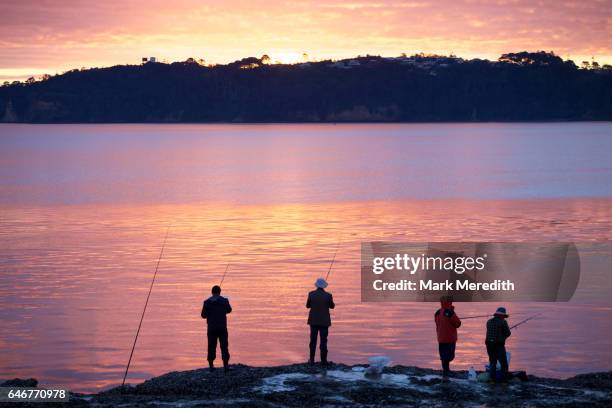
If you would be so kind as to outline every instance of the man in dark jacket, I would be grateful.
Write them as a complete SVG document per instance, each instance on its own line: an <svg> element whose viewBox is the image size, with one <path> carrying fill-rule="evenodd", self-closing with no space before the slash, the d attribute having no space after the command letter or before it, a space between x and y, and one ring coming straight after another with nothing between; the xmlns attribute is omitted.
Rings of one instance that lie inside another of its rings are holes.
<svg viewBox="0 0 612 408"><path fill-rule="evenodd" d="M320 278L314 283L317 289L309 292L306 307L310 309L309 313L308 322L310 326L310 354L309 363L314 364L317 342L317 338L320 334L320 348L321 362L324 366L328 364L327 357L327 344L328 330L331 325L330 309L335 307L331 293L329 293L324 290L328 285L324 278Z"/></svg>
<svg viewBox="0 0 612 408"><path fill-rule="evenodd" d="M461 322L454 310L453 302L452 296L449 295L440 297L441 307L435 313L434 318L436 326L437 337L439 345L439 353L443 371L443 377L447 378L450 373L450 362L455 358L455 350L457 339L457 328L461 326Z"/></svg>
<svg viewBox="0 0 612 408"><path fill-rule="evenodd" d="M219 286L215 285L212 289L212 296L205 301L202 308L201 317L207 321L208 352L207 357L209 364L210 371L214 371L214 361L216 357L217 340L219 340L225 373L229 370L229 362L230 356L228 348L227 314L231 313L232 309L227 298L220 296L221 290Z"/></svg>
<svg viewBox="0 0 612 408"><path fill-rule="evenodd" d="M505 342L507 338L512 334L506 320L508 316L504 307L499 307L495 312L494 317L488 320L486 326L487 327L485 344L489 358L490 369L490 380L495 382L499 381L503 382L506 381L508 373L508 364L506 355ZM496 371L497 362L500 362L501 374L498 380Z"/></svg>

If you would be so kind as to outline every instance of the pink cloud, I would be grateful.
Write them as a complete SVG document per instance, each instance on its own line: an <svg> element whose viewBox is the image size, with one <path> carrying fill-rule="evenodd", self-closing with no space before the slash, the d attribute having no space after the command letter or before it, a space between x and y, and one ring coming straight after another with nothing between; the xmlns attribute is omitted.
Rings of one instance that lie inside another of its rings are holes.
<svg viewBox="0 0 612 408"><path fill-rule="evenodd" d="M544 0L540 1L420 0L405 1L387 0L364 1L356 0L321 2L312 0L280 1L252 1L230 0L220 2L191 0L161 1L130 0L80 1L23 0L0 3L0 68L7 77L7 70L22 70L27 67L52 73L76 67L136 63L141 56L153 55L170 60L201 56L211 62L225 62L246 56L270 53L306 52L314 58L343 57L368 53L395 55L401 52L420 52L455 53L461 56L495 58L503 52L525 50L553 50L562 56L578 60L592 56L604 62L612 62L612 3L603 0L563 1Z"/></svg>

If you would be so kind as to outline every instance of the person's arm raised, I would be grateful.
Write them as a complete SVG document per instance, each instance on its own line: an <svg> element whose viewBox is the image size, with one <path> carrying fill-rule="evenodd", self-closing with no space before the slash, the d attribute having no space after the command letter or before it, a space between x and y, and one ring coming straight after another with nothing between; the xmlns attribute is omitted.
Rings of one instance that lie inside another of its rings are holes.
<svg viewBox="0 0 612 408"><path fill-rule="evenodd" d="M461 321L458 317L456 313L453 313L453 317L452 315L451 320L452 325L456 328L459 328L461 325Z"/></svg>
<svg viewBox="0 0 612 408"><path fill-rule="evenodd" d="M504 320L503 323L503 329L505 337L507 338L511 336L511 331L506 320Z"/></svg>

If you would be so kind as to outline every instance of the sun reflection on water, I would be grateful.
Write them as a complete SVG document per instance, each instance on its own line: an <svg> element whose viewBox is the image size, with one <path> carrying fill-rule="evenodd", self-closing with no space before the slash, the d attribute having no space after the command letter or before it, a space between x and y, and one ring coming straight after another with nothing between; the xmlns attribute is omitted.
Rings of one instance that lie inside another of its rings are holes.
<svg viewBox="0 0 612 408"><path fill-rule="evenodd" d="M372 354L388 354L396 364L438 367L433 316L437 304L411 303L360 303L359 249L361 240L512 240L535 239L608 240L612 213L609 199L578 200L450 201L376 201L318 204L248 205L195 204L152 206L79 206L24 208L4 208L0 236L0 313L3 324L0 341L4 356L0 368L3 376L35 376L47 384L68 386L75 390L90 390L119 383L167 225L172 225L130 372L131 382L172 370L190 369L203 366L205 348L204 323L199 316L200 308L212 285L218 284L228 262L232 265L222 288L235 307L230 319L230 346L234 362L256 365L282 364L305 361L307 350L305 297L317 277L325 275L340 237L342 241L329 282L337 304L330 333L330 359L347 363L362 363ZM574 302L563 304L509 304L510 312L544 312L544 317L516 330L508 344L513 353L512 365L536 374L563 377L579 372L608 369L611 359L609 316L612 307ZM483 319L465 320L460 332L455 368L482 367L485 361ZM498 305L457 303L458 316L488 313Z"/></svg>

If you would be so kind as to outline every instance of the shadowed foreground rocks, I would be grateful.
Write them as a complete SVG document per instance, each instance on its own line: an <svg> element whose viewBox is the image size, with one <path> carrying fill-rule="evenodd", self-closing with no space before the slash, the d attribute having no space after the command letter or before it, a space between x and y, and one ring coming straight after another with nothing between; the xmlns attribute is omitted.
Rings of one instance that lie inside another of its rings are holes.
<svg viewBox="0 0 612 408"><path fill-rule="evenodd" d="M77 407L94 406L98 407L131 406L180 407L235 406L244 407L365 406L470 407L474 406L525 407L608 407L612 405L612 372L579 375L566 380L549 379L530 376L528 382L512 382L508 384L498 385L468 381L466 372L456 372L449 382L442 382L439 371L414 367L397 366L386 368L380 378L370 380L364 376L364 367L335 364L325 370L318 366L313 367L301 364L287 366L269 367L252 367L241 365L234 365L230 374L226 375L221 370L211 373L204 369L180 372L172 372L123 389L119 387L96 394L73 394L70 403L52 405ZM42 406L38 403L31 406Z"/></svg>

